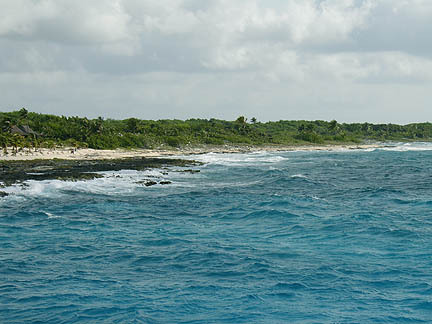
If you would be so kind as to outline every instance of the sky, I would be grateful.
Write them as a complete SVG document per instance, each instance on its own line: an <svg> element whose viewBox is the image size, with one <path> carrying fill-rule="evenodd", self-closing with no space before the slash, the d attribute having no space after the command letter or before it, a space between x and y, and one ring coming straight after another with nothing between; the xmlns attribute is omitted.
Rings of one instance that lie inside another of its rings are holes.
<svg viewBox="0 0 432 324"><path fill-rule="evenodd" d="M0 0L0 111L10 111L24 107L31 111L62 115L113 118L171 119L214 118L233 120L241 115L261 121L276 120L336 120L343 122L406 123L432 121L432 1L426 0L78 0Z"/></svg>

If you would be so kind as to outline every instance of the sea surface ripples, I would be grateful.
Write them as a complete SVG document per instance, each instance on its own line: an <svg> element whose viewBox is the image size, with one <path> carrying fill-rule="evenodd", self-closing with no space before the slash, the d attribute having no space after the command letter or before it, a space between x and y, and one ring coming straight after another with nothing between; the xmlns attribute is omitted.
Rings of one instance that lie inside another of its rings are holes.
<svg viewBox="0 0 432 324"><path fill-rule="evenodd" d="M432 323L432 144L406 144L375 150L253 153L247 154L209 154L191 157L206 162L199 173L182 173L177 170L143 172L127 171L106 174L106 178L80 182L29 182L27 187L5 188L11 195L0 199L0 323ZM134 183L151 174L172 181L172 185L147 187Z"/></svg>

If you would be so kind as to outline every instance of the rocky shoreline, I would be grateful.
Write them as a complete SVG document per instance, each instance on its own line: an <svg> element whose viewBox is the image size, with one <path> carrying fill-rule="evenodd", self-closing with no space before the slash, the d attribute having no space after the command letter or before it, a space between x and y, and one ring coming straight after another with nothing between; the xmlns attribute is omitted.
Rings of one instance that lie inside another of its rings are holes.
<svg viewBox="0 0 432 324"><path fill-rule="evenodd" d="M320 150L333 151L338 150L367 149L383 147L383 143L375 143L371 144L314 145L306 146L250 146L246 145L230 146L214 146L206 145L189 148L149 150L142 149L130 150L104 150L82 149L76 150L69 148L58 149L54 150L40 149L36 152L22 152L12 155L0 154L0 188L18 184L25 186L25 180L61 180L68 181L89 180L103 177L100 172L109 171L132 170L146 170L154 168L185 167L184 172L200 172L196 169L190 169L191 166L197 166L203 163L192 160L187 160L175 157L211 153L247 153L259 151L273 152L278 151L292 151L296 150L307 151ZM156 184L167 185L169 181L148 178L138 182L142 185L151 186ZM0 197L7 196L6 192L0 190Z"/></svg>
<svg viewBox="0 0 432 324"><path fill-rule="evenodd" d="M189 167L200 166L203 163L191 160L168 158L156 158L138 157L136 158L81 160L63 160L59 159L41 160L13 161L0 161L0 181L2 187L10 186L16 184L23 184L28 180L63 180L68 181L89 180L104 177L99 172L109 171L132 170L142 171L155 168L164 169L168 169L171 167L183 167L189 169L179 170L182 172L200 172ZM144 179L141 184L148 186L160 183L161 185L169 184L168 181L154 181L158 179ZM6 192L0 192L0 197L8 195Z"/></svg>

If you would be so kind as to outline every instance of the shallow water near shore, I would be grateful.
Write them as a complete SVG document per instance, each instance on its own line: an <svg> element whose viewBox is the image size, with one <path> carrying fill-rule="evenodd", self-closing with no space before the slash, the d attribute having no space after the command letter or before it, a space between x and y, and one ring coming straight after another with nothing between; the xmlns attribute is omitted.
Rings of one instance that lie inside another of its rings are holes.
<svg viewBox="0 0 432 324"><path fill-rule="evenodd" d="M208 154L186 157L207 163L196 168L200 173L185 173L175 167L165 170L103 172L105 178L76 182L50 181L29 181L27 187L16 186L2 189L11 194L0 201L0 323L11 323L431 323L432 312L432 144L412 143L371 150L313 151L234 154ZM143 186L136 182L146 177L154 177L173 182L168 185Z"/></svg>

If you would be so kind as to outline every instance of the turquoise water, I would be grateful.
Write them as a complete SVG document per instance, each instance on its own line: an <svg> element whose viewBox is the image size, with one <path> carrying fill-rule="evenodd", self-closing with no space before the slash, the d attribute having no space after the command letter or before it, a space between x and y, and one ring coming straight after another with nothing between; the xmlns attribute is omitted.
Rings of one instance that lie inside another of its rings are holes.
<svg viewBox="0 0 432 324"><path fill-rule="evenodd" d="M15 187L5 189L12 194L0 200L0 323L432 323L432 145L417 143L370 151L306 152L284 152L241 154L209 154L192 157L207 163L195 174L176 172L175 168L169 170L108 172L106 178L83 182L29 182L27 188ZM133 183L148 176L160 176L172 181L172 185L147 187Z"/></svg>

